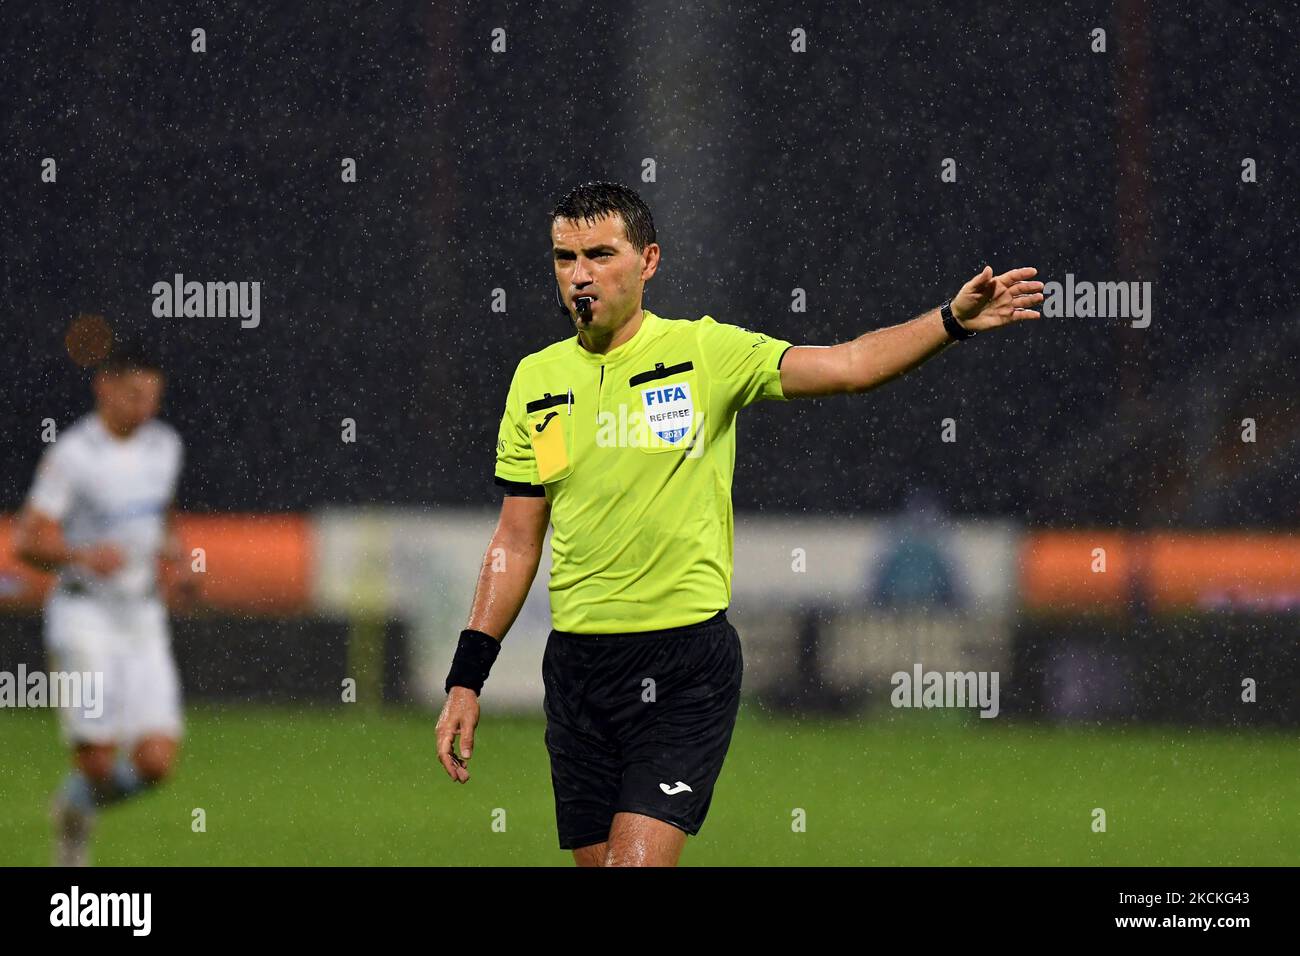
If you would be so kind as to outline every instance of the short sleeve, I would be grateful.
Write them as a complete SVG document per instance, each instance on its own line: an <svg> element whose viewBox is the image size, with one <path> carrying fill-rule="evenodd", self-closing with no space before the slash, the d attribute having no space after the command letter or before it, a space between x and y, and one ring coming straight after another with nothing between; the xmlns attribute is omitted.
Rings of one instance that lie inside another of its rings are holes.
<svg viewBox="0 0 1300 956"><path fill-rule="evenodd" d="M786 350L792 347L791 343L737 326L718 322L709 316L703 316L696 325L702 354L712 376L729 386L734 408L743 408L760 399L786 400L780 384L780 362Z"/></svg>
<svg viewBox="0 0 1300 956"><path fill-rule="evenodd" d="M29 507L57 521L62 521L70 509L74 491L74 474L68 447L56 440L42 454L27 501Z"/></svg>
<svg viewBox="0 0 1300 956"><path fill-rule="evenodd" d="M538 476L534 452L527 431L526 415L518 384L520 375L517 368L508 392L504 413L499 423L494 476L496 485L505 489L506 495L545 495L544 487L537 482Z"/></svg>

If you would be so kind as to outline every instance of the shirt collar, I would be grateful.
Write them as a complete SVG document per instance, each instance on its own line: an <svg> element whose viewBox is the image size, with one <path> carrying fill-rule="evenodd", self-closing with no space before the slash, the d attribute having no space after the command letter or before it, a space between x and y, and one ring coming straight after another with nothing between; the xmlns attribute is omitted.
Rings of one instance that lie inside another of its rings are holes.
<svg viewBox="0 0 1300 956"><path fill-rule="evenodd" d="M111 432L104 422L98 411L95 410L89 413L91 434L94 439L111 447L121 447L137 438L143 425L133 430L131 434L123 438Z"/></svg>
<svg viewBox="0 0 1300 956"><path fill-rule="evenodd" d="M641 354L657 336L660 318L649 310L643 308L643 318L640 326L631 338L604 354L593 353L583 347L576 333L572 340L574 349L583 360L593 365L606 365L618 363Z"/></svg>

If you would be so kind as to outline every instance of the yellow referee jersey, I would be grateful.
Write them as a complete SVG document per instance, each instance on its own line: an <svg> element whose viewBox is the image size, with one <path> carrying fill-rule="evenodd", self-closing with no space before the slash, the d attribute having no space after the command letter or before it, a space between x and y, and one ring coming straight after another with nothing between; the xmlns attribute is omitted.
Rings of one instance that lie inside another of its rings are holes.
<svg viewBox="0 0 1300 956"><path fill-rule="evenodd" d="M523 358L513 375L498 436L495 477L508 494L545 494L551 506L552 566L549 587L553 628L578 633L618 633L674 627L702 621L730 603L733 562L732 480L734 471L736 413L759 398L786 400L780 385L779 363L790 343L705 317L696 321L661 318L646 310L635 336L602 356L588 351L573 336Z"/></svg>

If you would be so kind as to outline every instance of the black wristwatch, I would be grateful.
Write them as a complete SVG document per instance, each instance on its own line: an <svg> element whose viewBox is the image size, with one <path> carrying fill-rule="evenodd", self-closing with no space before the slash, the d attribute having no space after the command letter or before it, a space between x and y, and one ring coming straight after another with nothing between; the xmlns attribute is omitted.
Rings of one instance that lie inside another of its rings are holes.
<svg viewBox="0 0 1300 956"><path fill-rule="evenodd" d="M951 309L951 303L948 301L941 305L940 310L943 325L950 337L956 340L963 340L975 336L978 332L963 327L955 318Z"/></svg>

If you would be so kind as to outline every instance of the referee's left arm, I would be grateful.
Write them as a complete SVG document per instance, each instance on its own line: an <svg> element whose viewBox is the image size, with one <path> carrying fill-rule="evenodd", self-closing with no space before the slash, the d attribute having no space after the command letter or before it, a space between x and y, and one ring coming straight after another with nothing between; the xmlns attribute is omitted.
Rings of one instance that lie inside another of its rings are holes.
<svg viewBox="0 0 1300 956"><path fill-rule="evenodd" d="M832 346L798 346L788 349L780 365L781 391L789 398L865 392L886 383L915 368L956 341L945 326L939 307L904 323L870 332L854 340ZM1031 307L1043 301L1042 282L1031 281L1037 270L1031 267L1014 269L995 277L987 265L982 273L967 282L949 304L956 325L972 334L1022 320L1041 318Z"/></svg>

